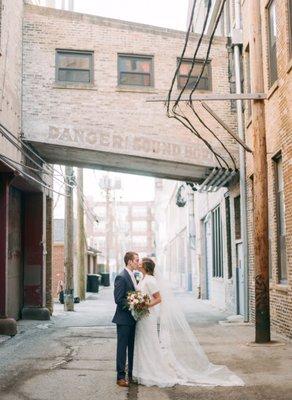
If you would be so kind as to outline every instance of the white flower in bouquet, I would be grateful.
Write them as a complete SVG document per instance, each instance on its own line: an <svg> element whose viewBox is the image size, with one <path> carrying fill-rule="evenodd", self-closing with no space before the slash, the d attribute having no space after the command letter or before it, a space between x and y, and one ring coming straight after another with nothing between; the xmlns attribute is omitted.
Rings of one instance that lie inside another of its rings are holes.
<svg viewBox="0 0 292 400"><path fill-rule="evenodd" d="M133 291L127 293L126 303L126 307L132 314L135 320L137 321L146 316L149 315L149 309L148 304L149 304L151 300L149 296L143 294L139 291Z"/></svg>

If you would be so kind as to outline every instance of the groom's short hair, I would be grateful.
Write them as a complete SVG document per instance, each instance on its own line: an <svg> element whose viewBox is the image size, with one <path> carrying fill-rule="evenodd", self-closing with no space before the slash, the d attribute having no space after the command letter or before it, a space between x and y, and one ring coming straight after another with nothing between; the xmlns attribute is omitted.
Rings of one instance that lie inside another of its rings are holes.
<svg viewBox="0 0 292 400"><path fill-rule="evenodd" d="M136 252L129 251L131 252L127 252L124 257L124 261L126 266L127 266L129 261L131 260L131 261L133 260L135 255L139 256L138 255Z"/></svg>

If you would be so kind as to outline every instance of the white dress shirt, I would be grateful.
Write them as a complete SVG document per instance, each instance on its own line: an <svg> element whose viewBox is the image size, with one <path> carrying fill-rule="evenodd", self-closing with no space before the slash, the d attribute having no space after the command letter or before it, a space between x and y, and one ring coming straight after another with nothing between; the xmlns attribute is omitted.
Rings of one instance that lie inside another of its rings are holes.
<svg viewBox="0 0 292 400"><path fill-rule="evenodd" d="M125 269L129 274L133 283L135 290L137 290L137 284L133 271L132 272L129 268L125 267Z"/></svg>

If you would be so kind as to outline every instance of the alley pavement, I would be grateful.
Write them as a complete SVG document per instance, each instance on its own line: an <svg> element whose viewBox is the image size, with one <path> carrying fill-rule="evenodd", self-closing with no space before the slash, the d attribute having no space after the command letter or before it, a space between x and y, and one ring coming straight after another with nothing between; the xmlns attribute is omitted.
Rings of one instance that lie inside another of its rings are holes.
<svg viewBox="0 0 292 400"><path fill-rule="evenodd" d="M51 321L20 321L18 325L19 334L12 338L0 337L0 400L7 400L138 400L182 400L187 399L206 400L210 399L223 400L292 400L292 341L273 334L274 345L254 346L254 327L250 324L245 324L212 306L208 301L196 300L192 294L177 293L177 299L182 305L193 330L212 363L226 365L246 382L244 387L191 387L177 386L173 388L161 389L155 387L149 388L134 384L127 389L116 386L115 361L116 339L115 325L110 322L115 309L112 288L102 288L99 294L89 294L86 301L75 305L75 312L64 312L61 304L55 304L55 310Z"/></svg>

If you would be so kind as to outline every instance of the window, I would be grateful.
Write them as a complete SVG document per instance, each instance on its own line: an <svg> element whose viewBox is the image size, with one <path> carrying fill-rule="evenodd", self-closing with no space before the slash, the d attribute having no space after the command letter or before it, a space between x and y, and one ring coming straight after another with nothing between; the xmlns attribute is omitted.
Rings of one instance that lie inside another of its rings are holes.
<svg viewBox="0 0 292 400"><path fill-rule="evenodd" d="M289 49L290 57L292 57L292 0L288 0L288 20L289 38Z"/></svg>
<svg viewBox="0 0 292 400"><path fill-rule="evenodd" d="M268 10L268 26L269 44L268 48L269 54L269 87L271 87L278 77L277 66L277 48L276 44L277 40L277 32L276 9L276 4L275 0L273 0L269 3Z"/></svg>
<svg viewBox="0 0 292 400"><path fill-rule="evenodd" d="M93 83L93 52L62 50L57 50L56 55L56 82L64 82L78 84L89 84Z"/></svg>
<svg viewBox="0 0 292 400"><path fill-rule="evenodd" d="M213 277L223 277L223 253L222 232L220 206L219 206L212 211L212 234L213 266Z"/></svg>
<svg viewBox="0 0 292 400"><path fill-rule="evenodd" d="M226 231L227 249L227 253L228 279L232 279L232 250L231 231L231 227L230 198L228 195L225 199L226 220Z"/></svg>
<svg viewBox="0 0 292 400"><path fill-rule="evenodd" d="M240 196L238 196L234 198L234 209L235 227L235 240L241 240L241 217L240 206L241 208L240 200Z"/></svg>
<svg viewBox="0 0 292 400"><path fill-rule="evenodd" d="M188 75L191 69L192 64L192 60L183 60L180 66L178 76L178 87L179 89L183 88L186 83ZM205 67L201 78L197 87L200 90L212 90L211 83L211 64L209 60ZM204 60L196 60L192 71L191 76L186 87L188 89L192 89L201 73L204 64Z"/></svg>
<svg viewBox="0 0 292 400"><path fill-rule="evenodd" d="M278 270L278 277L280 283L286 283L287 279L286 251L286 239L285 232L286 234L285 217L284 187L282 158L281 156L275 159L276 179L276 196L277 218L277 238Z"/></svg>
<svg viewBox="0 0 292 400"><path fill-rule="evenodd" d="M135 86L139 86L148 87L154 85L153 72L153 56L124 55L118 55L118 85Z"/></svg>

